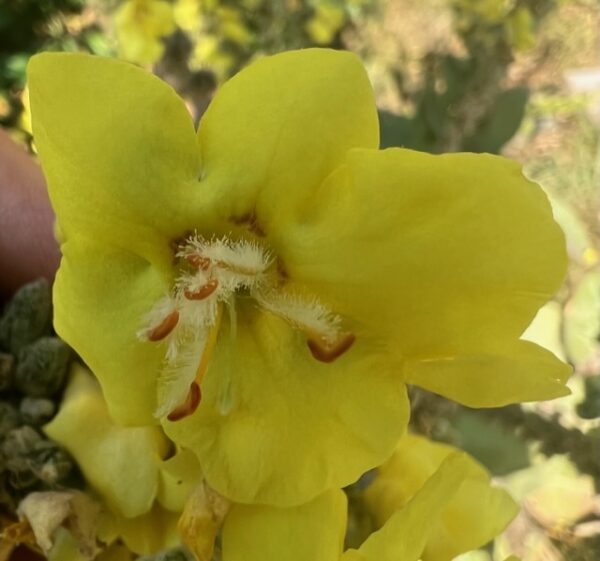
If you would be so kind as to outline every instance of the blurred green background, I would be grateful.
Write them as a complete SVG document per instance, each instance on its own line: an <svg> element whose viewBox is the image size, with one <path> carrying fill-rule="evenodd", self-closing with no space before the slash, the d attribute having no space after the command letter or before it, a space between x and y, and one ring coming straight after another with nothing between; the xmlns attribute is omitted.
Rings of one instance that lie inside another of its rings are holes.
<svg viewBox="0 0 600 561"><path fill-rule="evenodd" d="M25 74L28 57L42 50L81 51L123 58L157 73L181 94L197 122L218 86L254 58L288 49L321 46L355 51L364 61L373 83L380 113L382 147L401 146L432 152L470 151L500 153L520 161L531 178L541 183L552 201L556 218L565 231L570 259L569 275L556 299L543 308L525 336L545 346L575 366L571 396L549 402L478 411L462 407L422 391L413 391L413 429L437 439L460 445L475 456L522 502L522 513L492 547L468 556L473 561L500 560L513 551L525 561L597 561L600 557L600 224L600 2L596 0L106 0L0 0L0 125L33 153Z"/></svg>

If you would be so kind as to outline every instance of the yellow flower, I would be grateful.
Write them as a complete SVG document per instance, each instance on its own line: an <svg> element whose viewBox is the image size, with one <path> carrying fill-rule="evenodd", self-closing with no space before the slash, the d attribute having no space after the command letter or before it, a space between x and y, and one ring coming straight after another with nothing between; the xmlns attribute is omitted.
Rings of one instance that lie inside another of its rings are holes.
<svg viewBox="0 0 600 561"><path fill-rule="evenodd" d="M490 485L490 477L486 470L472 458L465 455L463 480L455 495L448 502L438 519L422 556L422 561L441 561L454 558L459 554L484 545L500 533L518 512L518 507L506 492ZM380 527L416 495L419 490L440 466L446 458L457 451L455 447L430 441L424 437L408 434L403 437L392 456L378 471L378 476L365 493L366 502Z"/></svg>
<svg viewBox="0 0 600 561"><path fill-rule="evenodd" d="M251 31L245 26L240 12L235 9L225 7L221 7L216 12L219 22L219 32L222 37L235 43L242 45L248 44L252 41L253 35Z"/></svg>
<svg viewBox="0 0 600 561"><path fill-rule="evenodd" d="M506 22L506 27L509 39L515 50L521 51L525 51L535 46L536 40L534 32L534 19L529 9L522 5L511 13Z"/></svg>
<svg viewBox="0 0 600 561"><path fill-rule="evenodd" d="M176 524L188 495L201 479L198 463L190 452L180 452L168 459L163 459L170 451L170 444L159 427L122 427L115 424L110 418L99 386L88 371L76 365L58 414L44 429L47 434L66 448L75 459L86 481L107 507L103 513L99 535L103 542L112 543L119 536L130 550L140 554L151 553L178 543Z"/></svg>
<svg viewBox="0 0 600 561"><path fill-rule="evenodd" d="M161 56L165 47L160 39L174 31L175 25L172 5L168 2L163 0L127 0L119 8L114 17L120 56L125 59L142 65L155 63Z"/></svg>
<svg viewBox="0 0 600 561"><path fill-rule="evenodd" d="M77 350L100 380L111 413L118 422L145 425L159 417L169 438L196 453L208 484L230 500L286 506L306 502L328 488L345 486L389 457L408 422L405 382L416 384L476 408L568 394L564 383L571 370L547 351L518 338L540 307L559 287L566 265L564 241L541 188L524 179L517 164L496 156L467 154L436 156L400 149L378 151L378 120L372 90L359 59L351 53L311 49L260 59L223 86L204 115L197 135L185 106L169 86L140 69L119 61L78 54L42 54L30 61L29 80L34 135L61 230L63 258L54 289L56 331Z"/></svg>
<svg viewBox="0 0 600 561"><path fill-rule="evenodd" d="M342 7L326 4L318 4L315 8L315 15L306 23L306 30L310 38L318 45L326 45L332 42L336 34L343 25L346 19L345 11Z"/></svg>
<svg viewBox="0 0 600 561"><path fill-rule="evenodd" d="M332 489L306 505L285 509L265 506L235 505L225 520L222 536L222 561L343 561L417 561L426 557L429 546L438 539L437 533L442 527L440 520L445 510L455 501L459 499L473 462L465 455L453 454L444 461L407 503L392 514L381 529L370 535L358 549L342 550L346 527L347 506L344 492ZM467 535L479 525L473 515L470 519L461 520L462 524L457 530ZM450 561L452 556L441 556L439 560Z"/></svg>

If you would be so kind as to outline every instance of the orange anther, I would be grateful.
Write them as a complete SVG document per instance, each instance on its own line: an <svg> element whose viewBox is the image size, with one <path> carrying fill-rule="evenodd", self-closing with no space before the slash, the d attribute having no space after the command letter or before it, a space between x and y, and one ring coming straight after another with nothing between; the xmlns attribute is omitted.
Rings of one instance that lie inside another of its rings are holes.
<svg viewBox="0 0 600 561"><path fill-rule="evenodd" d="M177 324L179 320L179 310L175 310L165 317L161 323L150 331L147 336L149 341L155 342L164 339L174 329Z"/></svg>
<svg viewBox="0 0 600 561"><path fill-rule="evenodd" d="M198 289L193 291L189 290L188 289L184 290L184 296L189 300L202 300L206 298L212 294L216 290L218 286L218 279L211 279L204 285Z"/></svg>
<svg viewBox="0 0 600 561"><path fill-rule="evenodd" d="M325 363L331 363L348 350L353 344L355 340L355 336L351 333L349 333L335 343L333 344L327 344L322 341L309 338L307 341L308 346L314 358Z"/></svg>
<svg viewBox="0 0 600 561"><path fill-rule="evenodd" d="M187 255L185 258L190 264L202 270L208 270L211 264L211 260L209 258L193 254L191 255Z"/></svg>
<svg viewBox="0 0 600 561"><path fill-rule="evenodd" d="M173 410L167 417L168 420L173 422L178 421L194 413L199 405L201 400L201 393L200 386L195 381L190 385L190 389L184 402Z"/></svg>

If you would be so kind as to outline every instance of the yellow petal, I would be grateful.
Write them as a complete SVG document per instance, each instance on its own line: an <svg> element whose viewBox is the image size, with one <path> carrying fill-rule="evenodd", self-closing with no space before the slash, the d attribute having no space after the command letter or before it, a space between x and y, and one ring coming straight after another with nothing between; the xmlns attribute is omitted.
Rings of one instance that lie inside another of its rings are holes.
<svg viewBox="0 0 600 561"><path fill-rule="evenodd" d="M517 164L500 157L477 154L453 154L437 156L399 149L381 151L355 150L348 155L347 163L329 177L315 197L314 210L302 224L293 224L286 230L280 260L290 279L291 289L296 283L321 296L337 312L358 322L357 337L371 335L404 360L412 361L407 371L411 382L428 386L413 367L418 362L457 360L465 356L486 356L490 364L473 363L474 370L462 375L481 379L476 392L490 383L495 391L476 396L485 402L499 405L513 400L556 397L565 393L563 386L566 367L544 353L514 351L518 339L537 311L559 287L567 265L563 233L553 219L546 196L538 186L524 179ZM530 360L529 381L513 381L505 365L516 357ZM450 397L470 403L472 392L459 382ZM438 385L453 383L440 371Z"/></svg>
<svg viewBox="0 0 600 561"><path fill-rule="evenodd" d="M330 490L308 503L288 509L256 505L235 505L227 517L223 529L223 561L338 561L342 550L346 524L346 497L341 490Z"/></svg>
<svg viewBox="0 0 600 561"><path fill-rule="evenodd" d="M169 243L193 227L184 199L198 189L197 180L199 168L198 153L192 121L183 103L166 83L137 67L117 60L80 54L45 53L31 58L28 71L34 137L48 184L51 199L63 232L67 239L74 233L80 233L133 250L165 268L172 260Z"/></svg>
<svg viewBox="0 0 600 561"><path fill-rule="evenodd" d="M263 231L273 236L272 242L276 245L275 233L303 212L305 206L313 204L315 191L324 178L343 161L347 150L354 147L378 147L378 124L372 89L363 66L354 54L330 50L306 49L263 58L242 71L224 85L211 103L200 124L199 133L203 165L202 175L211 215L207 216L205 226L218 219L233 222L249 218Z"/></svg>
<svg viewBox="0 0 600 561"><path fill-rule="evenodd" d="M154 554L159 551L177 546L181 544L177 531L177 525L179 514L170 512L155 504L151 511L134 518L126 518L106 512L99 531L99 538L105 541L114 541L118 536L128 549L140 555Z"/></svg>
<svg viewBox="0 0 600 561"><path fill-rule="evenodd" d="M306 502L329 488L344 486L354 481L365 471L380 464L389 456L406 426L409 413L405 389L388 357L364 341L359 341L346 353L332 363L326 364L316 361L307 348L306 337L270 313L258 313L253 304L240 302L237 313L237 334L232 334L230 320L225 313L218 341L202 385L202 401L195 414L186 419L164 425L166 433L179 445L192 449L199 459L206 479L218 492L236 502L288 506Z"/></svg>
<svg viewBox="0 0 600 561"><path fill-rule="evenodd" d="M430 536L422 557L423 561L444 561L452 559L459 554L484 545L500 533L518 512L518 507L504 490L490 486L490 477L486 470L472 458L464 455L464 479L457 492L444 509ZM414 496L446 458L457 451L455 447L430 441L424 437L413 435L404 435L393 455L379 470L378 476L365 493L365 499L378 524L382 525Z"/></svg>
<svg viewBox="0 0 600 561"><path fill-rule="evenodd" d="M57 532L57 536L55 544L48 556L48 561L89 561L86 557L81 554L78 548L77 542L67 530L61 529ZM113 544L108 547L94 559L97 561L132 561L132 554L124 546L117 544Z"/></svg>
<svg viewBox="0 0 600 561"><path fill-rule="evenodd" d="M73 235L62 247L63 257L54 287L54 323L57 333L77 351L99 379L111 414L119 423L145 425L156 423L153 414L156 407L156 381L166 351L161 343L155 344L139 341L136 336L144 317L152 307L171 287L147 261L129 252Z"/></svg>
<svg viewBox="0 0 600 561"><path fill-rule="evenodd" d="M392 515L383 527L368 538L358 550L349 550L342 555L342 561L418 561L442 512L454 496L463 479L466 465L465 455L453 454L445 460L437 471L404 507Z"/></svg>
<svg viewBox="0 0 600 561"><path fill-rule="evenodd" d="M164 508L173 512L181 512L189 495L202 481L202 475L198 461L193 453L188 450L181 450L172 457L162 462L160 466L160 483L158 491L157 499Z"/></svg>
<svg viewBox="0 0 600 561"><path fill-rule="evenodd" d="M406 368L407 381L460 402L470 407L496 407L518 402L551 399L571 394L569 388L565 385L572 372L571 366L560 361L554 354L531 342L519 340L507 345L475 354L464 354L418 361L408 361Z"/></svg>
<svg viewBox="0 0 600 561"><path fill-rule="evenodd" d="M154 427L126 428L115 425L109 416L99 387L89 373L76 364L73 369L73 376L64 397L58 415L43 428L49 436L66 448L75 459L86 480L112 509L126 517L138 516L150 510L158 489L158 468L161 457L166 451L166 440L159 429Z"/></svg>

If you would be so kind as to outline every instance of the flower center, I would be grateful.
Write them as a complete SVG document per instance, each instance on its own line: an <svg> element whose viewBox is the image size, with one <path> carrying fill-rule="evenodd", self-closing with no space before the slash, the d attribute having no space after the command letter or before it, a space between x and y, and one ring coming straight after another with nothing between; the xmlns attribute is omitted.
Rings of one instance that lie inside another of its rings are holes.
<svg viewBox="0 0 600 561"><path fill-rule="evenodd" d="M305 298L283 291L278 280L277 268L271 253L256 243L248 241L232 241L227 238L208 240L194 234L180 246L176 255L182 270L170 294L159 300L144 319L143 328L137 333L140 340L165 344L165 357L158 383L158 407L154 415L176 421L193 413L201 402L201 384L218 337L224 307L228 307L231 318L235 318L236 297L242 294L253 299L262 311L276 315L306 335L308 348L314 358L323 362L332 362L348 350L354 342L354 335L342 330L342 319L315 298Z"/></svg>

